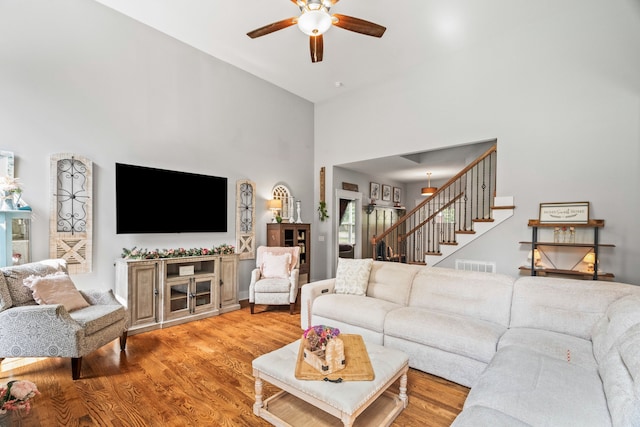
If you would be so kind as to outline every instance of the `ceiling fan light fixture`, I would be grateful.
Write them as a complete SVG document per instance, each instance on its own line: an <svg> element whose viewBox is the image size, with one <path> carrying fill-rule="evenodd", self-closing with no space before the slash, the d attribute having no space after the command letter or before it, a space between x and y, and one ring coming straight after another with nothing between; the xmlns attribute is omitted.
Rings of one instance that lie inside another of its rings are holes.
<svg viewBox="0 0 640 427"><path fill-rule="evenodd" d="M303 12L298 19L297 25L302 32L310 36L317 36L326 32L332 26L332 19L328 12L323 8L316 10L311 10Z"/></svg>

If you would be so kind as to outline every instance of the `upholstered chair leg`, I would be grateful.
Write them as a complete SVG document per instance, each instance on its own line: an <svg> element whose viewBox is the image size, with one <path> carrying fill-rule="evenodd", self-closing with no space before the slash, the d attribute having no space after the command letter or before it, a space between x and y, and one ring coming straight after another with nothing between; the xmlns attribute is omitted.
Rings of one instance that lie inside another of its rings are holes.
<svg viewBox="0 0 640 427"><path fill-rule="evenodd" d="M120 337L120 345L121 351L124 351L126 347L126 343L128 334L128 331L125 330Z"/></svg>
<svg viewBox="0 0 640 427"><path fill-rule="evenodd" d="M253 314L254 314L254 309L255 303L251 303L249 304L250 308L250 313Z"/></svg>
<svg viewBox="0 0 640 427"><path fill-rule="evenodd" d="M295 303L290 303L290 315L292 315L294 310L294 307Z"/></svg>
<svg viewBox="0 0 640 427"><path fill-rule="evenodd" d="M82 357L78 357L80 358L71 358L72 366L72 379L75 380L79 379L80 377L82 361Z"/></svg>

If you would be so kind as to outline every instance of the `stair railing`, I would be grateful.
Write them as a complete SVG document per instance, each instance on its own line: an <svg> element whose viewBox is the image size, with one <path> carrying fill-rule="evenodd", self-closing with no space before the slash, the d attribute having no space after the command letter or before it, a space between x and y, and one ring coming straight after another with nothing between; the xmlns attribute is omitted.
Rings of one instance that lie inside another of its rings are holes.
<svg viewBox="0 0 640 427"><path fill-rule="evenodd" d="M374 259L412 263L424 263L425 255L440 255L440 245L457 245L456 235L462 233L473 233L473 223L481 221L492 221L492 211L495 194L496 176L497 146L494 145L452 178L443 186L379 235L371 239Z"/></svg>

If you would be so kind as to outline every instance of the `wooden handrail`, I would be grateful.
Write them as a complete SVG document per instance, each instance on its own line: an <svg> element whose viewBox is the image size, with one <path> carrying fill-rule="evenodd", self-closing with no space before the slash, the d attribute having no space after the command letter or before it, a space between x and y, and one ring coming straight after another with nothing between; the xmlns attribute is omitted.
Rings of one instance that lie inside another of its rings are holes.
<svg viewBox="0 0 640 427"><path fill-rule="evenodd" d="M394 224L378 236L373 236L371 241L374 246L399 227L409 218L433 199L444 191L477 165L492 154L497 151L497 145L493 145L484 153L464 168L457 174L447 181L445 185L438 189L435 193L428 197L408 213L403 216ZM436 213L441 211L450 205L450 203L441 207ZM456 200L460 198L462 194L460 194L455 197ZM402 235L405 237L411 234L411 232ZM415 227L412 232L416 229Z"/></svg>

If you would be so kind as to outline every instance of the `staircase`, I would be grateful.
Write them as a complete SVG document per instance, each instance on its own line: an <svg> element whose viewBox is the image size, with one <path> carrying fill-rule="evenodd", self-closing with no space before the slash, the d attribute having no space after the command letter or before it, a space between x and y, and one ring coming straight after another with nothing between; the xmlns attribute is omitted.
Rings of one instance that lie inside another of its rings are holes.
<svg viewBox="0 0 640 427"><path fill-rule="evenodd" d="M374 259L433 266L513 215L513 198L495 197L497 149L494 145L416 207L379 235L372 239Z"/></svg>

